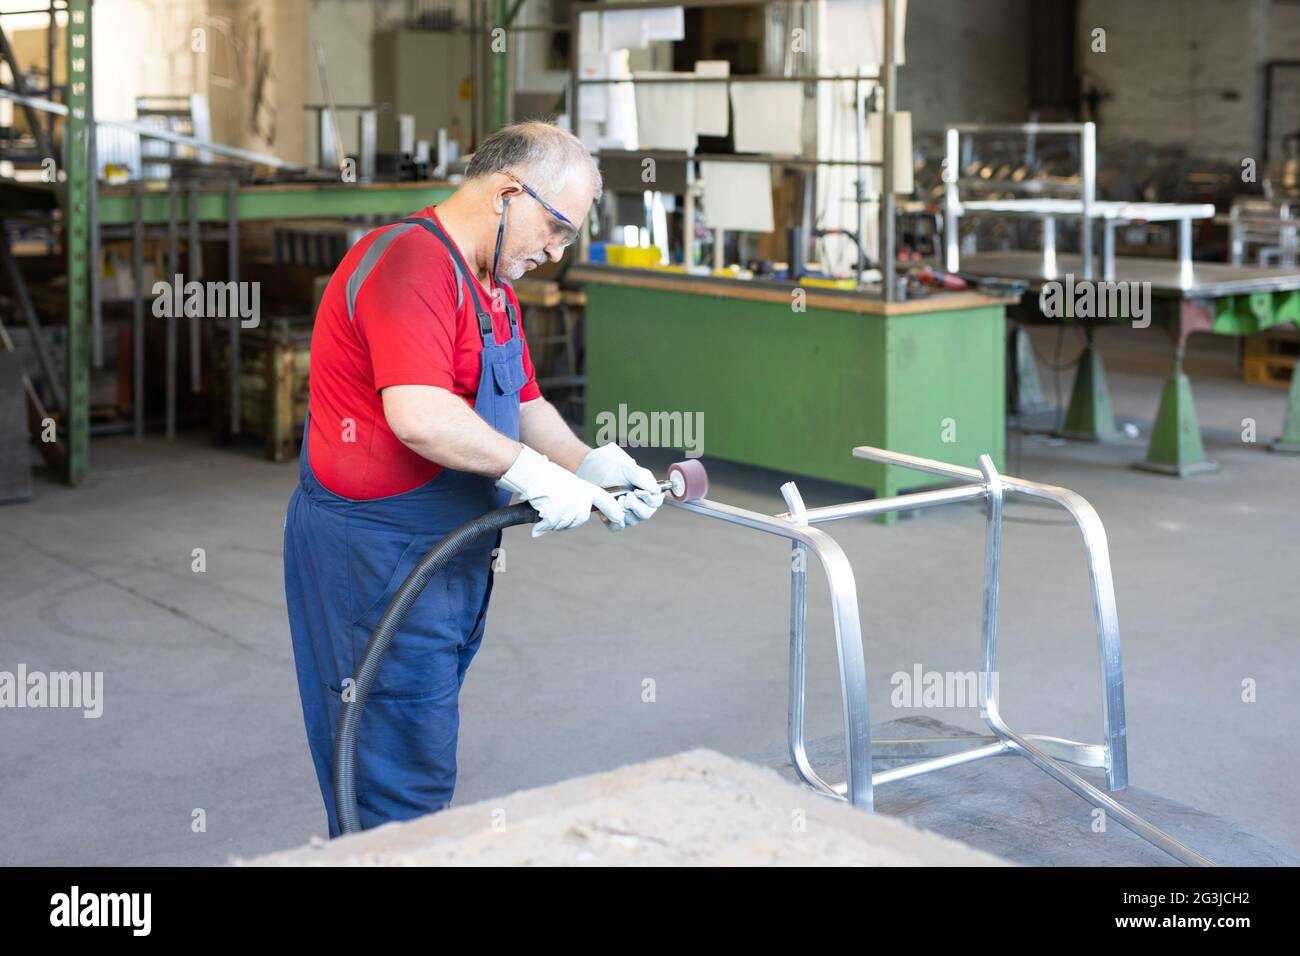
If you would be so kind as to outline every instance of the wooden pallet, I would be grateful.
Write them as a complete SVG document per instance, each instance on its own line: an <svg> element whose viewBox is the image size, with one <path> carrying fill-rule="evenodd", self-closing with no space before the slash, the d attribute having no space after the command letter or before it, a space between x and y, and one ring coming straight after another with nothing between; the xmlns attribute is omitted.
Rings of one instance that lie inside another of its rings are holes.
<svg viewBox="0 0 1300 956"><path fill-rule="evenodd" d="M1243 380L1249 383L1285 388L1290 386L1297 360L1300 356L1300 336L1293 332L1275 331L1249 336L1244 340L1243 367Z"/></svg>

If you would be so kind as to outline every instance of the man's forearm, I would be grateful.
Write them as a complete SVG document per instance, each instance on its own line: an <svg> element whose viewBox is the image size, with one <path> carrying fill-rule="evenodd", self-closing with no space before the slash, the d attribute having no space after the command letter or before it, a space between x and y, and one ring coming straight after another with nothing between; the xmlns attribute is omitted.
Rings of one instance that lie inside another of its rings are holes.
<svg viewBox="0 0 1300 956"><path fill-rule="evenodd" d="M570 471L576 472L585 457L592 449L574 435L570 427L546 399L540 398L522 405L520 411L520 432L523 443Z"/></svg>
<svg viewBox="0 0 1300 956"><path fill-rule="evenodd" d="M464 400L443 389L423 386L398 386L385 389L382 393L386 417L393 432L406 446L423 457L445 467L498 479L511 467L520 452L520 443L509 438L488 425Z"/></svg>

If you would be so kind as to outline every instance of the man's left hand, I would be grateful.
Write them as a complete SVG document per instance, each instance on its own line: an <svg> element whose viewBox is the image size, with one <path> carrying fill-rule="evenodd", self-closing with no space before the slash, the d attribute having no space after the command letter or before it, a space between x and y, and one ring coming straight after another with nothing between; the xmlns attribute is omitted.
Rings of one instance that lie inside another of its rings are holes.
<svg viewBox="0 0 1300 956"><path fill-rule="evenodd" d="M589 452L578 467L575 475L602 488L621 487L632 488L631 492L619 498L624 510L625 527L630 527L639 522L650 518L663 503L664 495L651 471L638 465L619 445L611 443ZM620 530L611 524L610 530Z"/></svg>

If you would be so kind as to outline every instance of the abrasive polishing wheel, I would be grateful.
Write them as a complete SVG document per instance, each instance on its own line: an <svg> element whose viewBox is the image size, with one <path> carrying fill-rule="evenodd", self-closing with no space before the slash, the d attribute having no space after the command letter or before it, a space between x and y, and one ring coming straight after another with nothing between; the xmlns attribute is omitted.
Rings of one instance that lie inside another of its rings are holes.
<svg viewBox="0 0 1300 956"><path fill-rule="evenodd" d="M677 501L694 501L703 498L707 493L709 484L707 473L702 463L697 458L671 464L668 470L668 477L672 487L671 494Z"/></svg>

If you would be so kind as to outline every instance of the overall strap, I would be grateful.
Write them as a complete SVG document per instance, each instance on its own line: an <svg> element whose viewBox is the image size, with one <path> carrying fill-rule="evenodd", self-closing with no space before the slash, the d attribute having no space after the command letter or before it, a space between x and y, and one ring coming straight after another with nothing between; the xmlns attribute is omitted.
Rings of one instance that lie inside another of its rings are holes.
<svg viewBox="0 0 1300 956"><path fill-rule="evenodd" d="M473 279L468 267L456 246L435 221L426 217L415 217L401 220L401 223L422 226L439 240L447 250L458 273L460 279L469 289L480 330L486 344L495 344L495 336L490 312L484 309L477 290L477 284ZM506 306L511 328L511 336L514 336L516 321L514 313L507 298Z"/></svg>

